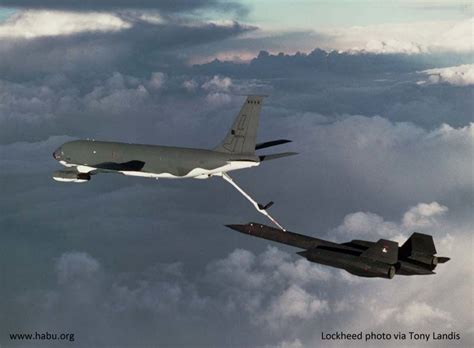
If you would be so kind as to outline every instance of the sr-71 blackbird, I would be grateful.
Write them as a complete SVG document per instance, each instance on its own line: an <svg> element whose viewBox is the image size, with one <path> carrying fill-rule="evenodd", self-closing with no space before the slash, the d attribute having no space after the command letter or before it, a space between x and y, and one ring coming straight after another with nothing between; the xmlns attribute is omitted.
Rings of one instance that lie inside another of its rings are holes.
<svg viewBox="0 0 474 348"><path fill-rule="evenodd" d="M304 249L297 253L312 262L343 269L352 274L363 277L393 278L395 274L402 275L425 275L432 274L437 265L449 261L448 257L435 256L436 252L432 236L420 233L414 232L404 244L399 247L397 242L383 239L375 242L356 240L340 244L316 238L287 231L283 231L272 227L256 223L250 223L243 225L227 225L227 227L242 233Z"/></svg>
<svg viewBox="0 0 474 348"><path fill-rule="evenodd" d="M257 211L263 214L279 227L283 229L276 220L271 217L267 211L273 202L264 205L258 203L239 187L227 173L235 170L259 166L260 162L297 154L293 152L265 155L257 155L256 150L291 142L283 139L256 144L257 129L263 100L263 96L253 95L247 97L229 132L222 142L212 150L188 148L109 142L90 140L80 140L68 142L61 146L53 153L53 157L68 169L54 172L53 177L57 181L78 183L90 181L92 175L100 173L119 173L125 175L152 178L182 179L186 178L205 179L215 176L221 177L232 185L253 204Z"/></svg>

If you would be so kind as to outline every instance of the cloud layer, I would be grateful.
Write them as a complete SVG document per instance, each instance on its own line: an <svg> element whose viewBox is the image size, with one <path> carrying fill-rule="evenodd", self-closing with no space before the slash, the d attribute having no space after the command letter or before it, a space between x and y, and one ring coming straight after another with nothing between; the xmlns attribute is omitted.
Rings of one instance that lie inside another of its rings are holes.
<svg viewBox="0 0 474 348"><path fill-rule="evenodd" d="M51 325L63 330L74 328L80 346L93 342L100 345L105 343L123 346L136 344L126 327L139 327L144 337L155 337L163 344L206 346L220 345L219 335L208 335L217 327L226 327L226 339L239 346L281 345L312 346L320 344L320 331L334 331L333 319L337 320L337 326L349 332L369 331L393 333L397 331L430 330L441 333L454 331L462 333L464 344L472 339L468 331L470 310L463 300L470 293L468 282L456 288L450 300L438 295L449 288L453 279L472 276L465 261L469 254L468 247L463 242L468 236L467 230L453 228L450 221L443 219L430 226L441 255L456 255L451 262L439 268L439 275L426 277L421 283L414 277L397 276L393 281L361 279L344 272L308 262L276 247L270 246L258 254L244 249L236 249L220 259L211 260L206 266L191 272L188 266L180 262L153 264L138 273L111 272L110 266L105 265L89 254L82 252L64 252L55 262L56 285L47 290L16 298L13 305L32 315L32 325L39 330ZM447 227L456 236L454 246L446 247L439 241ZM188 334L177 336L172 335L177 325ZM57 317L58 313L73 313L74 317ZM76 325L92 316L95 322ZM41 323L39 318L49 318L49 324ZM248 333L247 337L238 336L244 330ZM426 291L433 286L437 288L437 292ZM390 238L390 232L379 237ZM377 342L368 342L369 346L376 346ZM390 347L397 342L386 342ZM231 323L239 320L238 327ZM37 311L34 304L41 304ZM343 288L350 288L347 294Z"/></svg>
<svg viewBox="0 0 474 348"><path fill-rule="evenodd" d="M4 38L22 38L29 39L46 36L71 35L86 32L114 32L130 28L131 24L126 22L116 15L105 13L86 13L66 12L44 11L25 11L17 14L11 17L5 22L0 25L0 37Z"/></svg>
<svg viewBox="0 0 474 348"><path fill-rule="evenodd" d="M436 84L437 83L446 83L457 86L468 86L474 84L474 65L470 64L470 65L464 65L434 69L429 69L422 72L428 76L428 82ZM424 81L421 82L425 83Z"/></svg>

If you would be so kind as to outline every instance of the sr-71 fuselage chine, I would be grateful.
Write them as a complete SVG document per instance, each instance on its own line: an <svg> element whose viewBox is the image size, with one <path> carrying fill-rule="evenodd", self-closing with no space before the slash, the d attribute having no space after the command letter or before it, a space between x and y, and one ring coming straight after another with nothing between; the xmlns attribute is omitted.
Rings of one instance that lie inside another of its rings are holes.
<svg viewBox="0 0 474 348"><path fill-rule="evenodd" d="M392 279L395 274L402 275L425 275L432 274L437 265L449 261L448 257L435 256L436 252L432 236L416 232L399 248L398 242L382 239L376 242L361 240L354 240L344 243L336 243L292 232L279 230L268 226L256 223L251 223L243 225L227 225L227 227L242 233L303 249L296 254L304 257L309 261L345 270L352 274L363 277L371 277Z"/></svg>
<svg viewBox="0 0 474 348"><path fill-rule="evenodd" d="M254 95L247 97L230 130L222 142L212 150L126 143L89 140L76 140L63 144L53 153L53 157L60 163L69 169L54 172L53 177L56 181L80 183L89 181L92 175L103 173L117 173L129 176L135 176L159 179L182 179L186 178L205 179L215 176L221 177L231 184L253 204L258 211L266 216L279 227L283 228L268 214L267 209L273 202L263 205L256 202L244 191L239 187L227 173L231 171L258 166L264 161L297 154L293 152L265 155L257 155L256 150L291 142L283 139L256 144L258 122L264 96Z"/></svg>

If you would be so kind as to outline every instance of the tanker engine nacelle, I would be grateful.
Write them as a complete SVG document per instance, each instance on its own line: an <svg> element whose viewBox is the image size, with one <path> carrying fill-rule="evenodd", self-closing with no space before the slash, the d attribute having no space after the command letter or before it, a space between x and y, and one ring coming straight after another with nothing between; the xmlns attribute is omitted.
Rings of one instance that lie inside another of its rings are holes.
<svg viewBox="0 0 474 348"><path fill-rule="evenodd" d="M57 181L64 182L68 182L81 183L89 181L91 177L90 174L86 173L75 172L67 171L55 171L53 174L53 179Z"/></svg>

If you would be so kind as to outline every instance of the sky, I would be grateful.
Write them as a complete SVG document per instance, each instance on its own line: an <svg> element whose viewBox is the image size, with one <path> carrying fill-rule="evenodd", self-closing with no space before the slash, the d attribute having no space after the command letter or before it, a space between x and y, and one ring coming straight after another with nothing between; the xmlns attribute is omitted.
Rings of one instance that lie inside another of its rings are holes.
<svg viewBox="0 0 474 348"><path fill-rule="evenodd" d="M473 303L473 89L474 81L472 4L464 1L275 1L154 1L150 0L58 1L5 0L0 7L0 296L0 347L50 347L51 341L12 342L9 333L74 333L74 347L346 347L348 342L320 340L322 332L386 332L459 333L460 341L404 341L403 347L449 346L474 346ZM236 233L223 225L265 220L231 187L217 177L206 180L155 180L100 174L84 185L53 182L51 174L60 167L51 154L60 144L77 138L205 148L211 148L221 141L248 93L268 94L262 109L258 140L293 139L282 151L296 151L300 155L265 163L256 168L233 173L233 178L259 201L276 201L270 212L288 230L336 241L392 239L402 243L415 231L433 235L438 254L452 259L436 269L437 275L422 277L395 276L393 280L357 278L345 272L309 262L295 254L298 250ZM349 345L380 347L380 341L354 342ZM385 346L399 346L400 342L386 341Z"/></svg>
<svg viewBox="0 0 474 348"><path fill-rule="evenodd" d="M243 2L251 9L248 16L250 23L277 30L293 30L297 29L308 30L316 30L329 27L341 27L362 26L393 23L408 23L416 21L449 20L459 20L469 18L472 3L468 1L392 1L388 2L373 0L312 1L306 0L299 0L292 2L290 7L288 2L280 0L275 1L264 0L262 1L247 1Z"/></svg>

